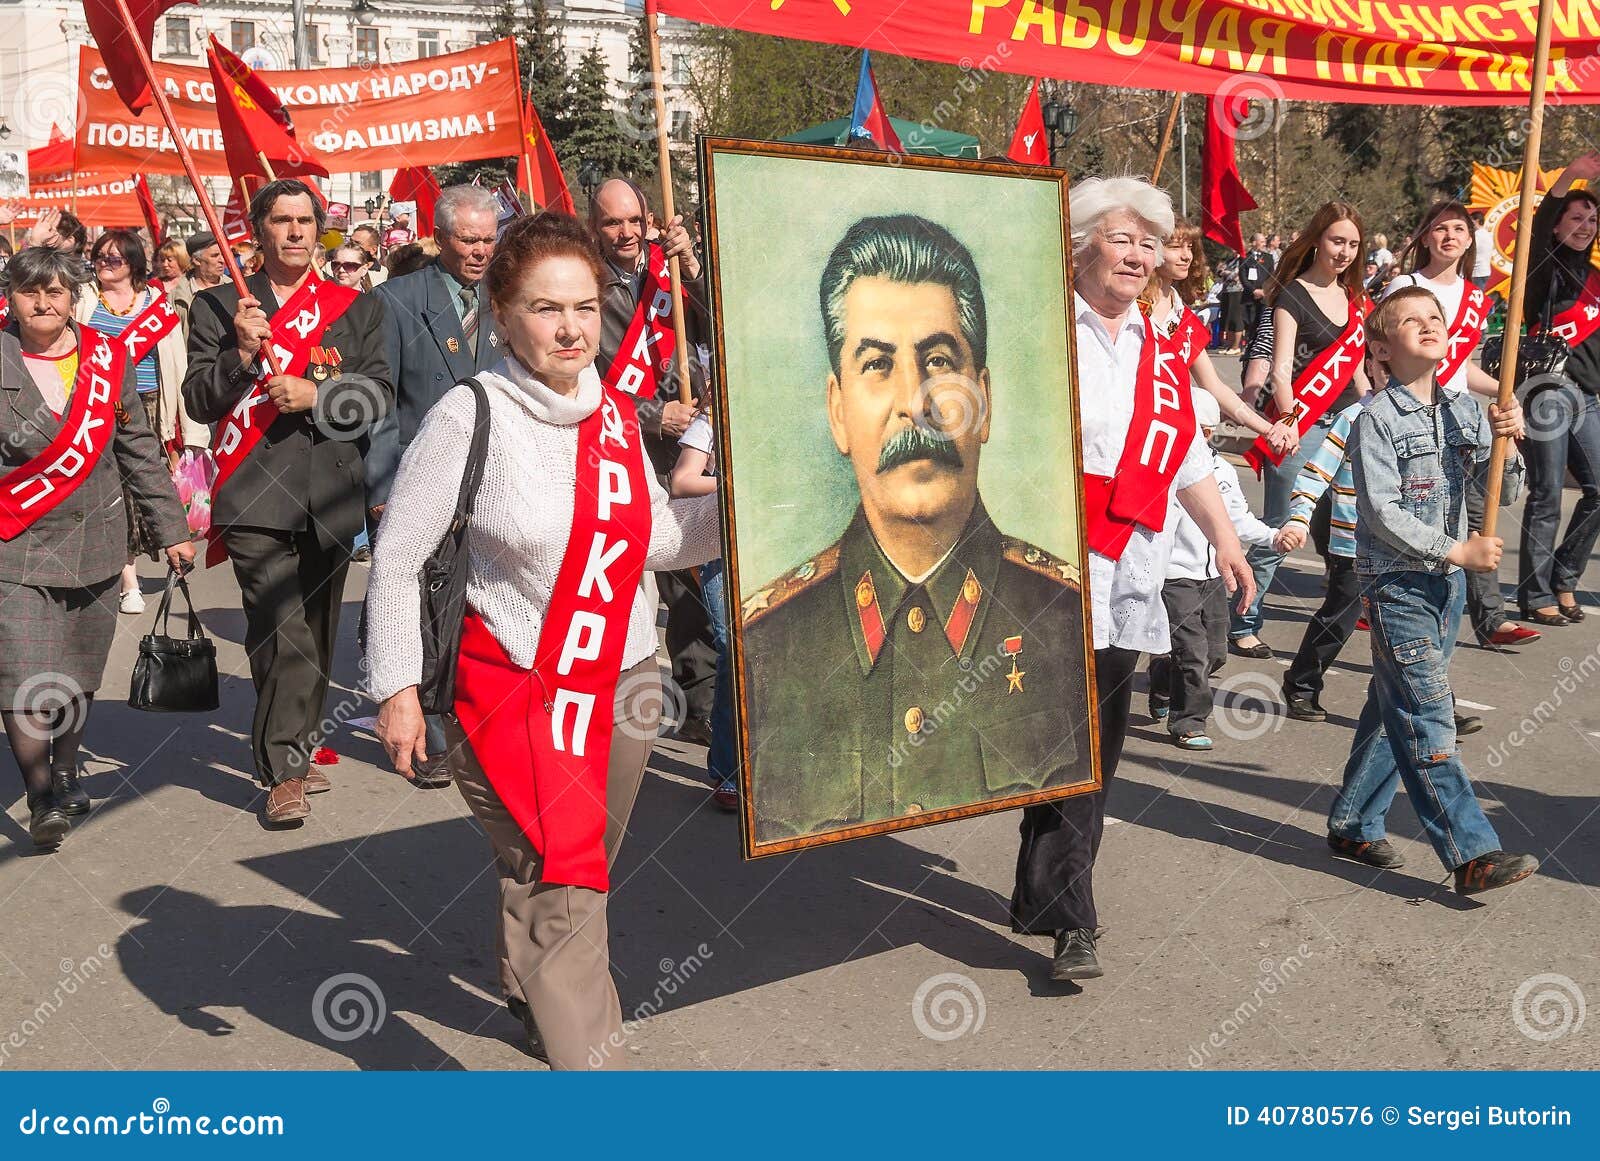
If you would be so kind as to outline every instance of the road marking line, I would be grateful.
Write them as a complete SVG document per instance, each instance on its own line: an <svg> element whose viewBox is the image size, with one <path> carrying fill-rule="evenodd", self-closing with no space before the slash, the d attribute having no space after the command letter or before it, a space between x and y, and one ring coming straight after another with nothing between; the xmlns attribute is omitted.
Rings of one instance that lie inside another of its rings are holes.
<svg viewBox="0 0 1600 1161"><path fill-rule="evenodd" d="M1496 707L1470 701L1464 699L1456 698L1456 705L1479 711L1494 711Z"/></svg>

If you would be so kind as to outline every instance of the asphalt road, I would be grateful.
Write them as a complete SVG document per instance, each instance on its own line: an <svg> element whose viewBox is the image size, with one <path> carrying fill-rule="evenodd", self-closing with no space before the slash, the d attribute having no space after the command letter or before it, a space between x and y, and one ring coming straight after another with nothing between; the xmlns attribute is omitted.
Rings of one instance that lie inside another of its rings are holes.
<svg viewBox="0 0 1600 1161"><path fill-rule="evenodd" d="M1323 827L1370 671L1361 634L1329 678L1326 725L1291 723L1274 711L1274 692L1320 590L1320 563L1300 553L1281 574L1291 591L1271 600L1273 661L1229 660L1212 753L1195 760L1137 712L1097 873L1106 977L1080 987L1048 982L1048 941L1009 934L1005 911L1016 851L1016 815L1004 814L791 856L742 863L733 819L714 810L700 781L703 752L664 741L656 751L615 878L611 937L632 1065L650 1068L1591 1068L1600 1065L1600 1018L1585 1020L1587 998L1600 999L1596 760L1600 739L1600 601L1585 593L1594 615L1512 655L1462 647L1451 674L1460 701L1488 724L1461 747L1505 845L1543 858L1539 877L1476 901L1456 899L1402 794L1390 824L1408 867L1384 874L1328 859ZM87 782L98 808L54 856L32 855L15 767L0 757L0 1068L532 1068L494 989L494 879L488 847L454 790L416 791L385 769L377 742L357 725L339 729L335 786L298 831L268 831L257 821L258 792L247 773L251 701L235 587L226 571L199 577L196 592L225 670L222 711L210 718L141 715L122 704L137 642L151 615L124 619L87 737ZM373 712L355 693L354 625L365 570L352 570L330 715L343 722Z"/></svg>

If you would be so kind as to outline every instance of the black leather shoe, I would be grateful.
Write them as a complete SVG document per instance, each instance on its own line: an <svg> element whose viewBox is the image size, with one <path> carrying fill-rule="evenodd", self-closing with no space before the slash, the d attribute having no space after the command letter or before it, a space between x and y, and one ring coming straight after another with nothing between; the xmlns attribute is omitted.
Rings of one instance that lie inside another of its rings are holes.
<svg viewBox="0 0 1600 1161"><path fill-rule="evenodd" d="M1522 608L1520 620L1548 627L1566 626L1570 622L1558 611L1554 613L1548 613L1526 608Z"/></svg>
<svg viewBox="0 0 1600 1161"><path fill-rule="evenodd" d="M1305 722L1325 722L1327 717L1326 712L1315 699L1296 696L1285 691L1286 713L1290 719Z"/></svg>
<svg viewBox="0 0 1600 1161"><path fill-rule="evenodd" d="M1067 981L1100 978L1104 974L1096 954L1094 930L1081 928L1057 931L1054 956L1051 968L1051 978L1058 981Z"/></svg>
<svg viewBox="0 0 1600 1161"><path fill-rule="evenodd" d="M548 1056L535 1020L528 1004L517 997L507 997L506 1002L509 1013L522 1023L525 1032L527 1052L537 1059L548 1064Z"/></svg>
<svg viewBox="0 0 1600 1161"><path fill-rule="evenodd" d="M1454 719L1457 736L1463 736L1482 731L1484 724L1483 719L1479 716L1455 714Z"/></svg>
<svg viewBox="0 0 1600 1161"><path fill-rule="evenodd" d="M432 789L448 787L453 784L453 778L449 770L448 763L443 755L434 755L425 762L413 762L412 785L419 788Z"/></svg>
<svg viewBox="0 0 1600 1161"><path fill-rule="evenodd" d="M1239 644L1237 639L1230 638L1228 645L1229 651L1236 655L1258 659L1270 659L1273 655L1270 646L1258 640L1254 646L1244 646Z"/></svg>
<svg viewBox="0 0 1600 1161"><path fill-rule="evenodd" d="M1558 600L1557 608L1561 616L1571 623L1582 622L1585 618L1585 612L1581 605L1577 604L1574 597L1574 603L1570 605L1562 603Z"/></svg>
<svg viewBox="0 0 1600 1161"><path fill-rule="evenodd" d="M1404 865L1404 858L1386 838L1370 842L1349 839L1330 833L1327 837L1328 845L1335 857L1381 869L1395 869Z"/></svg>
<svg viewBox="0 0 1600 1161"><path fill-rule="evenodd" d="M42 794L28 799L30 814L30 835L36 847L44 849L54 849L71 830L71 823L65 812L58 806L51 795Z"/></svg>
<svg viewBox="0 0 1600 1161"><path fill-rule="evenodd" d="M87 792L81 788L78 777L78 771L75 764L68 768L53 769L51 773L52 789L55 802L64 814L71 816L78 816L88 813L91 807L91 799Z"/></svg>

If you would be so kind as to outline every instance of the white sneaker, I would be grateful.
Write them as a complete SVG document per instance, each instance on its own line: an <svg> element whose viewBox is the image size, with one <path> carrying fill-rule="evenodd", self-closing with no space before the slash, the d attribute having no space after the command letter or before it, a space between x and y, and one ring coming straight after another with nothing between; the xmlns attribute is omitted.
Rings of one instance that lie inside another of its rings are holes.
<svg viewBox="0 0 1600 1161"><path fill-rule="evenodd" d="M142 594L138 588L121 592L119 599L120 613L133 615L143 613L146 607Z"/></svg>

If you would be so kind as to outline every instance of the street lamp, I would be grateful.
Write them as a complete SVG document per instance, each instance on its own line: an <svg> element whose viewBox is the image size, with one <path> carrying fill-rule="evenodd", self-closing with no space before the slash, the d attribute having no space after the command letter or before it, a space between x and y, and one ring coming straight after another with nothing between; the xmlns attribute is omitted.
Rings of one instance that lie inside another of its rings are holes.
<svg viewBox="0 0 1600 1161"><path fill-rule="evenodd" d="M1051 99L1042 106L1042 116L1047 129L1050 161L1052 168L1057 164L1058 135L1060 144L1064 144L1076 133L1079 123L1079 116L1069 100L1061 99L1059 91L1051 94Z"/></svg>
<svg viewBox="0 0 1600 1161"><path fill-rule="evenodd" d="M352 8L356 22L365 27L369 27L375 22L376 10L371 0L354 0Z"/></svg>
<svg viewBox="0 0 1600 1161"><path fill-rule="evenodd" d="M11 130L3 117L0 117L0 140L5 140L9 138L11 134Z"/></svg>
<svg viewBox="0 0 1600 1161"><path fill-rule="evenodd" d="M596 164L591 160L586 159L581 162L578 177L578 182L586 200L592 202L602 182L603 175Z"/></svg>

